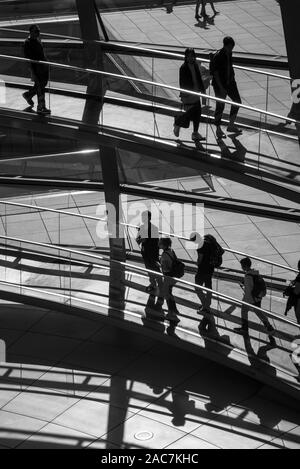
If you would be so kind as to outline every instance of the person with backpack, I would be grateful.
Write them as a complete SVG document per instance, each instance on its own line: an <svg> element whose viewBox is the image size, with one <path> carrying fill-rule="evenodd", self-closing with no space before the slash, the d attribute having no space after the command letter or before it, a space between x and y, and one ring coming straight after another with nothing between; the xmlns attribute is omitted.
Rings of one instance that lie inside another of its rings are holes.
<svg viewBox="0 0 300 469"><path fill-rule="evenodd" d="M163 250L160 261L162 273L164 274L162 290L164 299L166 300L168 308L168 313L166 319L173 323L179 324L180 320L177 316L178 312L175 300L173 295L172 290L176 282L173 277L178 278L178 273L183 275L181 270L179 273L179 267L182 263L178 260L176 255L172 247L172 240L169 238L161 238L159 242L159 247Z"/></svg>
<svg viewBox="0 0 300 469"><path fill-rule="evenodd" d="M195 283L200 286L204 286L205 288L212 289L212 279L215 268L221 267L222 261L223 249L212 235L205 235L203 239L199 233L192 233L190 236L190 240L196 243L197 255L197 272L195 278ZM201 289L197 289L197 294L201 302L201 306L197 313L200 314L204 314L203 320L201 322L201 329L206 330L206 328L211 329L214 323L214 321L210 309L212 297L212 292L205 292Z"/></svg>
<svg viewBox="0 0 300 469"><path fill-rule="evenodd" d="M136 238L136 242L141 248L141 252L144 262L146 269L160 273L159 260L159 232L158 227L151 223L151 219L152 215L150 211L144 211L142 214L142 222L138 229L138 234ZM150 272L148 273L149 277L150 283L146 288L146 292L150 293L154 291L157 287L160 289L162 284L161 277Z"/></svg>
<svg viewBox="0 0 300 469"><path fill-rule="evenodd" d="M199 132L200 120L202 111L200 97L183 92L181 92L180 97L183 105L184 113L175 117L173 133L178 139L181 127L188 128L191 122L193 122L193 131L191 137L196 144L200 141L206 139ZM185 51L185 59L183 64L180 68L179 78L180 88L197 92L205 93L205 89L200 70L196 60L196 54L194 48L187 48Z"/></svg>
<svg viewBox="0 0 300 469"><path fill-rule="evenodd" d="M244 289L243 301L250 304L254 305L256 307L261 308L261 305L263 297L266 296L266 286L265 282L263 278L259 273L259 271L252 268L252 263L250 258L246 257L241 260L240 263L243 271L245 272L243 289ZM234 328L235 331L244 334L248 334L248 316L249 308L243 305L241 309L242 327ZM271 335L274 331L274 329L267 318L264 313L255 310L254 312L263 323L269 335Z"/></svg>
<svg viewBox="0 0 300 469"><path fill-rule="evenodd" d="M234 103L242 103L235 78L235 74L233 66L232 56L232 52L235 46L235 40L231 37L225 37L223 41L223 48L221 49L211 56L210 63L210 72L213 77L212 84L214 91L216 97L225 100L228 96ZM226 138L226 134L222 131L221 124L223 114L225 106L225 104L221 102L216 102L215 115L216 135L218 139ZM230 120L226 131L233 133L242 133L241 129L236 126L235 122L239 109L237 105L231 105Z"/></svg>

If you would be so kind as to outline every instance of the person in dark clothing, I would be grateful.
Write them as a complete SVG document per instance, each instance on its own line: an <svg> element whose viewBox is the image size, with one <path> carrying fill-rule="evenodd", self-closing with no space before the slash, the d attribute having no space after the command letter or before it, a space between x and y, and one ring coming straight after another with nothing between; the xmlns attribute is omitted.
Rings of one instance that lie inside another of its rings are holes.
<svg viewBox="0 0 300 469"><path fill-rule="evenodd" d="M204 240L199 233L192 233L190 236L190 240L196 244L197 254L197 272L195 278L195 283L200 286L204 286L205 288L212 289L212 279L214 272L214 267L211 262L212 254L212 244L209 238L205 236ZM210 311L212 296L212 292L204 292L203 290L197 289L197 294L201 302L201 306L198 312L200 314L204 314L203 320L201 322L201 329L211 329L214 324L214 319Z"/></svg>
<svg viewBox="0 0 300 469"><path fill-rule="evenodd" d="M241 260L240 262L242 269L245 273L243 290L244 289L243 301L247 303L252 304L256 307L261 308L262 298L254 298L253 294L254 284L254 277L259 276L259 271L252 268L252 263L250 258L246 257ZM236 331L244 334L248 334L248 319L249 307L243 305L241 311L242 323L242 327L233 328ZM274 332L274 328L270 323L268 319L263 312L258 311L254 311L255 313L264 325L267 332L270 336Z"/></svg>
<svg viewBox="0 0 300 469"><path fill-rule="evenodd" d="M164 275L162 287L162 297L166 300L168 308L168 313L166 317L171 323L177 324L181 321L176 314L179 314L175 300L172 290L176 282L171 275L173 266L173 262L176 260L176 255L172 249L172 240L169 238L161 238L159 242L159 247L163 250L160 261L161 265L162 272Z"/></svg>
<svg viewBox="0 0 300 469"><path fill-rule="evenodd" d="M236 103L241 103L241 99L236 82L232 59L232 52L236 42L230 37L225 37L223 41L224 46L212 57L211 64L212 83L216 98L225 99L228 97ZM217 102L215 112L215 124L217 128L216 132L217 138L222 138L226 137L221 128L221 122L225 104L221 102ZM229 124L227 130L233 133L241 133L241 130L234 124L239 110L239 106L232 105L231 107Z"/></svg>
<svg viewBox="0 0 300 469"><path fill-rule="evenodd" d="M157 227L151 223L151 216L152 216L150 211L146 211L142 213L142 223L138 230L138 234L136 240L141 248L141 252L144 262L146 269L152 270L160 273L159 260L159 232ZM161 277L157 276L152 273L148 273L149 277L150 283L146 290L148 292L155 290L157 286L161 289Z"/></svg>
<svg viewBox="0 0 300 469"><path fill-rule="evenodd" d="M293 292L295 296L296 301L294 306L296 317L298 324L300 324L300 259L298 262L298 274L294 282L294 290Z"/></svg>
<svg viewBox="0 0 300 469"><path fill-rule="evenodd" d="M201 16L205 19L205 18L209 17L208 16L206 12L206 0L197 0L196 4L195 17L198 21L199 20ZM215 17L220 12L215 9L213 1L209 1L211 7L214 14ZM199 12L200 6L201 4L201 13L199 16Z"/></svg>
<svg viewBox="0 0 300 469"><path fill-rule="evenodd" d="M201 115L201 104L200 97L181 92L180 97L186 114L175 119L174 128L174 136L179 137L181 121L186 119L190 122L193 121L193 132L191 137L193 141L197 142L206 139L198 132L199 128ZM179 78L180 88L197 92L205 93L205 89L198 64L197 65L195 51L191 48L187 48L185 51L185 59L184 63L180 68Z"/></svg>
<svg viewBox="0 0 300 469"><path fill-rule="evenodd" d="M45 95L45 91L49 78L49 69L48 65L41 63L31 63L30 65L32 77L34 85L31 89L22 95L32 109L34 102L32 98L37 94L38 101L37 112L43 115L50 114L50 110L46 108ZM28 59L40 61L46 61L44 50L40 37L40 28L36 25L31 25L29 31L30 33L24 44L24 56Z"/></svg>

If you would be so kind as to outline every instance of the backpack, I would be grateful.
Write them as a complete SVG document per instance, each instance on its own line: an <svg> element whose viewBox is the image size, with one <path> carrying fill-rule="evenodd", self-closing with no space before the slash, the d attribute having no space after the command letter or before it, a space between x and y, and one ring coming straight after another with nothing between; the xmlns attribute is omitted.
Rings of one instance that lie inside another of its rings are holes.
<svg viewBox="0 0 300 469"><path fill-rule="evenodd" d="M248 274L252 276L254 284L253 287L252 292L251 292L254 299L258 299L260 300L264 297L266 296L267 292L266 284L264 279L260 274L256 275Z"/></svg>
<svg viewBox="0 0 300 469"><path fill-rule="evenodd" d="M170 273L169 271L169 275L170 277L181 278L184 276L185 270L185 264L177 258L177 257L174 251L173 252L175 257L174 258L168 253L167 253L172 260L172 269Z"/></svg>
<svg viewBox="0 0 300 469"><path fill-rule="evenodd" d="M208 242L209 242L211 250L210 257L210 265L215 268L220 268L223 262L223 255L225 251L224 250L214 238L209 238L206 236L203 238Z"/></svg>

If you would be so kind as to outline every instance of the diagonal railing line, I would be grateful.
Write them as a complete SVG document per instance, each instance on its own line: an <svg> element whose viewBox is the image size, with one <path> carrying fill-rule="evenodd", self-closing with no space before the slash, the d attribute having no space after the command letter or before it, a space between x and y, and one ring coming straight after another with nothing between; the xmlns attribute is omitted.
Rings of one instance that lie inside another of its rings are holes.
<svg viewBox="0 0 300 469"><path fill-rule="evenodd" d="M27 63L42 64L54 67L83 73L99 75L99 76L146 84L152 86L167 89L178 92L211 100L225 104L231 105L262 115L275 118L276 119L295 124L300 125L300 121L292 118L274 113L233 101L231 101L202 93L189 90L149 80L147 80L131 76L118 74L97 70L75 66L46 61L40 61L28 59L25 58L0 54L0 58L8 60L17 61Z"/></svg>
<svg viewBox="0 0 300 469"><path fill-rule="evenodd" d="M26 204L17 202L9 202L4 200L0 200L0 204L8 206L22 207L39 211L43 211L66 215L76 217L83 219L88 219L105 223L107 223L107 219L85 214L70 212L63 210L59 209L55 209L42 206ZM288 266L273 262L272 261L255 256L250 255L244 252L238 251L225 247L222 248L226 251L240 256L246 256L258 261L286 270L296 273L298 272L298 270ZM159 230L159 234L190 242L190 238L185 237L177 234ZM126 227L131 228L138 230L139 226L123 222L120 222L121 225ZM18 215L17 213L12 215ZM80 209L77 207L78 211Z"/></svg>
<svg viewBox="0 0 300 469"><path fill-rule="evenodd" d="M53 244L50 244L13 237L0 235L0 239L8 240L12 241L46 248L66 252L80 256L104 261L107 260L114 264L120 265L130 270L126 273L131 273L132 270L140 272L143 274L149 275L149 273L161 278L168 277L156 271L113 259L108 256L101 256L86 252L72 249ZM196 284L182 279L170 277L177 283L190 287L196 290L201 290L212 295L213 296L230 302L242 306L246 307L252 311L262 313L271 318L293 326L300 329L300 325L293 321L277 314L271 311L266 310L230 296ZM103 265L98 262L92 262L97 267L103 267Z"/></svg>
<svg viewBox="0 0 300 469"><path fill-rule="evenodd" d="M142 47L138 45L130 45L126 44L116 41L108 41L91 40L87 41L77 37L71 36L66 35L54 34L43 32L43 36L47 36L55 38L59 38L76 41L80 44L91 43L97 43L102 46L105 46L105 50L111 46L118 48L124 49L124 51L135 51L147 54L148 53L159 55L163 58L170 59L184 59L184 54L177 53L173 52L168 52L157 49L152 49L148 47ZM249 67L234 65L233 67L236 69L272 77L285 80L291 81L291 78L286 76ZM19 30L11 28L6 28L0 27L0 30L28 34L28 30ZM196 60L200 62L210 63L210 59L200 58Z"/></svg>

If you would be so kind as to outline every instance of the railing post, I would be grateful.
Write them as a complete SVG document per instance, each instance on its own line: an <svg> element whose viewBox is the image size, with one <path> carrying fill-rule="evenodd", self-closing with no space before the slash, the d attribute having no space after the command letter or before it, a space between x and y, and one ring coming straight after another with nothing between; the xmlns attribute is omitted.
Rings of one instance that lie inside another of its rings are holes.
<svg viewBox="0 0 300 469"><path fill-rule="evenodd" d="M125 266L124 266L113 261L126 262L126 257L124 231L124 226L121 222L122 218L121 196L118 169L117 156L115 148L100 148L100 153L105 196L107 215L110 250L110 270L109 293L109 307L124 310L125 298Z"/></svg>

